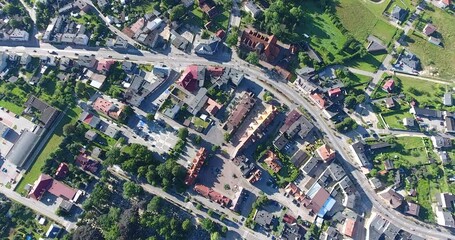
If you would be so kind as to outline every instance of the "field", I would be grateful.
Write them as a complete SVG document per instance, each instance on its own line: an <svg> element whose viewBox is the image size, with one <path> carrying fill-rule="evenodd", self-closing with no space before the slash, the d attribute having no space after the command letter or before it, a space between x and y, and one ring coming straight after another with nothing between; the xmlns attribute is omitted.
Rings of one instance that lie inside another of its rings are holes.
<svg viewBox="0 0 455 240"><path fill-rule="evenodd" d="M396 28L386 22L382 17L382 12L386 6L382 4L372 7L377 4L368 3L368 1L354 0L340 0L336 8L337 14L345 28L360 42L364 42L371 33L380 39L387 45L391 40L396 32Z"/></svg>
<svg viewBox="0 0 455 240"><path fill-rule="evenodd" d="M427 162L426 148L421 137L401 137L394 140L395 147L385 149L380 151L374 155L374 160L379 162L383 158L385 153L390 158L395 160L393 161L402 161L410 163L412 165L419 165Z"/></svg>
<svg viewBox="0 0 455 240"><path fill-rule="evenodd" d="M195 5L194 4L193 11L189 12L188 16L185 21L190 25L194 25L200 27L204 30L204 26L207 22L205 19L204 13L200 8ZM220 29L222 29L226 30L228 26L229 22L229 20L230 12L226 10L223 10L220 14L215 17L212 22L213 25L209 28L210 31L215 32Z"/></svg>
<svg viewBox="0 0 455 240"><path fill-rule="evenodd" d="M15 191L21 193L27 184L32 184L38 178L41 173L41 169L49 155L57 149L63 139L63 126L68 123L74 123L77 119L77 118L81 111L81 109L77 108L69 109L66 114L55 129L53 134L31 167L24 176L16 187Z"/></svg>
<svg viewBox="0 0 455 240"><path fill-rule="evenodd" d="M305 27L301 31L301 37L305 34L311 36L311 44L321 56L325 60L330 63L334 61L336 57L340 55L340 51L347 40L346 36L338 29L336 25L332 22L330 14L326 13L313 2L309 1L304 3L305 14L303 22L305 23Z"/></svg>
<svg viewBox="0 0 455 240"><path fill-rule="evenodd" d="M361 58L357 58L351 59L352 60L346 62L344 65L348 67L351 67L371 72L376 72L376 71L382 63L382 62L386 56L386 54L375 55L371 54L367 54L365 57Z"/></svg>
<svg viewBox="0 0 455 240"><path fill-rule="evenodd" d="M410 51L417 55L421 61L425 70L433 69L432 72L436 72L439 77L446 79L455 79L455 70L454 66L455 58L455 36L455 16L436 8L434 9L426 9L422 17L423 19L431 19L433 23L437 28L438 33L440 33L442 37L442 44L444 47L437 46L428 42L426 38L423 38L421 34L414 32L407 38Z"/></svg>
<svg viewBox="0 0 455 240"><path fill-rule="evenodd" d="M398 78L401 82L402 86L402 90L406 96L410 96L418 101L421 105L425 105L432 106L438 108L443 108L442 103L442 97L445 91L446 85L436 83L409 77L399 76Z"/></svg>
<svg viewBox="0 0 455 240"><path fill-rule="evenodd" d="M404 130L408 129L403 125L403 118L409 117L411 118L414 116L410 113L409 112L409 108L407 107L402 107L401 109L397 110L395 110L381 114L388 126L393 129L400 129Z"/></svg>

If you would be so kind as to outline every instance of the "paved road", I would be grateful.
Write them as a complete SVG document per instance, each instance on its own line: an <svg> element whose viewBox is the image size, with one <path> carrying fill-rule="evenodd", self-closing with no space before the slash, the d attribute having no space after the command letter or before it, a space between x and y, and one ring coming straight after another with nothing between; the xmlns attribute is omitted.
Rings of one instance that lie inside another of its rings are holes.
<svg viewBox="0 0 455 240"><path fill-rule="evenodd" d="M41 202L33 199L23 197L19 194L11 190L4 187L0 187L0 193L3 193L6 197L19 203L48 218L63 226L69 231L73 230L77 227L75 223L69 221L57 215L53 211L49 210L48 206Z"/></svg>
<svg viewBox="0 0 455 240"><path fill-rule="evenodd" d="M440 239L454 237L446 232L439 232L433 228L422 227L416 224L417 220L410 220L406 218L401 214L389 208L383 201L371 188L365 176L358 170L350 164L354 162L347 149L348 146L345 141L336 137L329 125L330 121L315 113L320 113L320 110L314 106L306 99L297 93L291 86L286 83L270 80L268 76L263 71L256 67L251 66L245 67L245 63L234 60L234 63L223 63L223 66L236 67L242 70L251 77L250 79L267 88L273 87L280 98L287 98L287 102L293 103L303 107L308 110L312 114L320 128L325 133L331 144L343 159L342 163L346 170L352 174L354 182L358 184L360 192L364 191L362 196L364 201L370 201L378 213L402 229L412 233L418 235L428 238ZM181 55L177 54L168 56L158 55L149 52L141 51L140 54L134 55L128 53L128 57L133 61L141 63L153 63L151 64L163 63L171 67L176 66L175 62L179 62L179 65L200 64L219 64L219 62L215 62L195 56ZM110 55L114 59L123 59L123 54L107 49L100 48L99 51L95 51L76 49L57 49L51 46L42 48L8 47L10 51L21 53L27 52L33 55L50 55L48 51L53 50L60 54L70 56L76 52L89 55L93 53L99 58L105 58ZM1 46L0 50L6 48Z"/></svg>

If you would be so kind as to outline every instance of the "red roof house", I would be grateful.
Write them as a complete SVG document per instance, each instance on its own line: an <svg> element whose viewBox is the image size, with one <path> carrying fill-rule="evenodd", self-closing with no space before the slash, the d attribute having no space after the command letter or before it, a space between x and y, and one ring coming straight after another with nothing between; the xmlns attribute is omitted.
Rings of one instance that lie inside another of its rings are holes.
<svg viewBox="0 0 455 240"><path fill-rule="evenodd" d="M213 100L214 99L208 98L208 100L206 104L205 110L210 114L213 116L214 115L222 108L222 105Z"/></svg>
<svg viewBox="0 0 455 240"><path fill-rule="evenodd" d="M224 30L221 29L216 32L216 36L221 39L223 39L224 38L226 34Z"/></svg>
<svg viewBox="0 0 455 240"><path fill-rule="evenodd" d="M88 158L87 154L85 153L80 153L76 158L76 162L82 169L86 171L90 171L92 173L96 173L98 170L99 166L99 162Z"/></svg>
<svg viewBox="0 0 455 240"><path fill-rule="evenodd" d="M69 168L67 164L62 162L59 166L55 174L55 177L61 179L63 179L69 172Z"/></svg>
<svg viewBox="0 0 455 240"><path fill-rule="evenodd" d="M231 200L225 196L221 194L206 186L200 184L196 184L194 188L194 190L200 194L201 195L209 199L210 200L215 202L225 207L229 206L229 205L231 202Z"/></svg>
<svg viewBox="0 0 455 240"><path fill-rule="evenodd" d="M335 88L333 89L332 89L328 91L328 95L331 97L336 97L340 96L342 92L340 88Z"/></svg>
<svg viewBox="0 0 455 240"><path fill-rule="evenodd" d="M187 185L191 185L194 184L195 181L201 168L202 167L207 156L207 152L205 148L201 147L192 161L192 165L188 171L188 174L185 180L185 184Z"/></svg>
<svg viewBox="0 0 455 240"><path fill-rule="evenodd" d="M388 92L392 92L395 85L394 80L392 79L388 79L390 80L387 80L383 86L383 90Z"/></svg>
<svg viewBox="0 0 455 240"><path fill-rule="evenodd" d="M65 184L58 181L54 179L50 176L46 174L41 174L39 178L35 182L33 187L28 196L36 200L40 200L45 193L48 192L53 195L62 198L66 200L72 200L76 194L77 190L70 187Z"/></svg>
<svg viewBox="0 0 455 240"><path fill-rule="evenodd" d="M355 229L357 221L353 219L349 218L347 218L344 225L344 235L349 237L352 238L355 232Z"/></svg>
<svg viewBox="0 0 455 240"><path fill-rule="evenodd" d="M279 160L276 155L272 151L268 150L270 151L267 151L267 156L265 160L264 161L267 165L273 172L277 173L281 170L282 166L281 162Z"/></svg>
<svg viewBox="0 0 455 240"><path fill-rule="evenodd" d="M426 24L423 30L423 33L428 36L432 34L436 31L436 27L433 24L429 23L427 24Z"/></svg>
<svg viewBox="0 0 455 240"><path fill-rule="evenodd" d="M336 155L336 152L325 144L321 146L317 149L317 152L319 156L322 160L326 162L334 159Z"/></svg>
<svg viewBox="0 0 455 240"><path fill-rule="evenodd" d="M122 114L123 107L118 107L114 104L111 102L100 97L99 97L93 102L92 106L94 110L95 109L97 111L107 115L108 116L115 119L119 119L121 112Z"/></svg>
<svg viewBox="0 0 455 240"><path fill-rule="evenodd" d="M97 71L100 72L105 73L109 71L111 66L116 62L112 60L100 60L97 65Z"/></svg>
<svg viewBox="0 0 455 240"><path fill-rule="evenodd" d="M180 77L177 81L177 84L189 91L191 92L195 92L193 91L197 90L198 84L198 66L196 65L189 65L184 71Z"/></svg>
<svg viewBox="0 0 455 240"><path fill-rule="evenodd" d="M292 216L288 214L285 214L283 218L283 222L285 222L289 224L292 224L296 222L296 221L295 217Z"/></svg>
<svg viewBox="0 0 455 240"><path fill-rule="evenodd" d="M311 99L322 109L325 109L326 107L326 102L323 97L323 96L317 93L315 93L310 95Z"/></svg>
<svg viewBox="0 0 455 240"><path fill-rule="evenodd" d="M298 110L295 109L290 112L289 113L286 117L285 121L283 125L280 129L280 133L285 133L290 127L295 122L302 116Z"/></svg>

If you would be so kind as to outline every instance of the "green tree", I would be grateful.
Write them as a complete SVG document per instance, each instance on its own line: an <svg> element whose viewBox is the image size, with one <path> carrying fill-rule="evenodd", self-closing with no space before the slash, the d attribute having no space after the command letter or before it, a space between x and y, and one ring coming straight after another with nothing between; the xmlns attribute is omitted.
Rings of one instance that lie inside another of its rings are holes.
<svg viewBox="0 0 455 240"><path fill-rule="evenodd" d="M64 135L67 136L75 133L76 131L76 126L74 124L70 123L69 123L65 125L64 124L63 131Z"/></svg>
<svg viewBox="0 0 455 240"><path fill-rule="evenodd" d="M221 238L220 234L217 232L212 232L210 236L210 240L220 240Z"/></svg>
<svg viewBox="0 0 455 240"><path fill-rule="evenodd" d="M238 42L239 34L238 35L238 30L233 28L229 34L228 35L226 39L226 43L229 47L236 46Z"/></svg>
<svg viewBox="0 0 455 240"><path fill-rule="evenodd" d="M153 121L155 118L155 114L149 113L146 115L146 119L149 121Z"/></svg>
<svg viewBox="0 0 455 240"><path fill-rule="evenodd" d="M126 181L123 185L123 194L124 198L128 199L130 198L139 197L143 192L143 188L135 183L130 181Z"/></svg>
<svg viewBox="0 0 455 240"><path fill-rule="evenodd" d="M188 129L186 128L180 128L178 131L178 136L180 139L185 141L188 135Z"/></svg>
<svg viewBox="0 0 455 240"><path fill-rule="evenodd" d="M79 80L76 84L75 90L79 97L84 96L86 92L86 87L85 83L84 83L80 81Z"/></svg>
<svg viewBox="0 0 455 240"><path fill-rule="evenodd" d="M212 209L209 209L207 212L207 214L211 217L212 217L214 213Z"/></svg>
<svg viewBox="0 0 455 240"><path fill-rule="evenodd" d="M193 226L192 225L191 221L189 219L185 219L182 223L182 229L187 232L191 230Z"/></svg>
<svg viewBox="0 0 455 240"><path fill-rule="evenodd" d="M186 12L186 10L183 4L179 4L179 5L174 6L170 11L169 17L171 21L175 21L178 20L184 16Z"/></svg>
<svg viewBox="0 0 455 240"><path fill-rule="evenodd" d="M251 51L253 52L249 52L245 60L250 63L254 65L258 65L259 63L259 56L257 52Z"/></svg>

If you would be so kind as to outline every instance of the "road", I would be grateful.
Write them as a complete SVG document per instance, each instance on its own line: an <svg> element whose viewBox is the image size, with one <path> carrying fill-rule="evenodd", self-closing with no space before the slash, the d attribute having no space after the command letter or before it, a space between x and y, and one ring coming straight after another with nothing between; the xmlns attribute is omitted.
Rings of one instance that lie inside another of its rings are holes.
<svg viewBox="0 0 455 240"><path fill-rule="evenodd" d="M33 199L23 197L19 194L18 193L4 187L0 187L0 192L10 199L19 203L46 217L52 220L66 228L69 231L76 229L76 224L72 222L68 221L61 217L57 215L53 211L49 210L48 206L41 202Z"/></svg>
<svg viewBox="0 0 455 240"><path fill-rule="evenodd" d="M450 233L436 231L434 228L422 227L416 224L417 220L410 220L403 215L394 210L390 209L386 203L373 191L366 178L363 174L352 165L357 165L348 151L348 146L345 140L341 140L334 133L330 126L330 122L319 115L320 109L315 107L306 99L300 95L287 83L271 80L268 75L259 68L251 66L245 67L245 63L235 60L228 63L223 63L223 66L234 67L241 69L248 75L251 80L268 89L273 88L276 96L291 103L291 108L296 105L302 106L310 112L314 118L317 126L325 133L330 143L339 154L341 162L345 169L350 172L355 183L359 186L359 190L362 194L362 201L370 201L378 213L398 227L409 232L423 237L436 239L451 238L454 237ZM47 55L51 55L48 51L55 51L60 55L64 55L70 57L76 57L74 53L84 54L88 55L93 54L100 59L109 57L110 55L112 59L123 60L124 54L105 48L101 48L97 51L91 50L64 48L62 50L49 45L40 48L26 47L0 47L0 51L6 49L18 53L22 53L26 52L36 56ZM150 63L154 64L161 63L168 65L170 67L176 67L178 61L178 66L193 64L220 64L220 62L213 62L201 57L176 54L167 56L159 55L143 51L136 55L127 54L131 61L142 63Z"/></svg>

